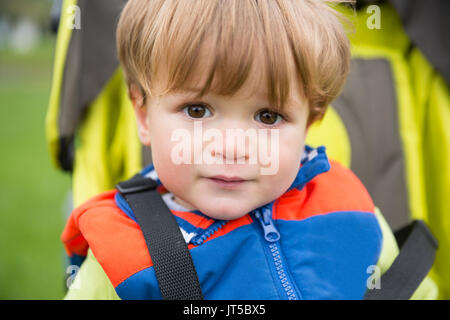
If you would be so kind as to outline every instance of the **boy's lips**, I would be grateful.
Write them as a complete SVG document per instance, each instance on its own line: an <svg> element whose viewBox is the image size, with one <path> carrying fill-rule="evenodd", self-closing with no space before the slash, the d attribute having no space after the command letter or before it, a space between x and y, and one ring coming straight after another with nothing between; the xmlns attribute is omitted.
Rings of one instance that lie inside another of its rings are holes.
<svg viewBox="0 0 450 320"><path fill-rule="evenodd" d="M210 179L222 180L227 182L231 182L246 181L246 179L236 176L232 176L230 177L222 175L215 175L217 176L207 177Z"/></svg>
<svg viewBox="0 0 450 320"><path fill-rule="evenodd" d="M227 189L231 189L235 188L239 186L245 182L250 181L243 178L237 176L233 176L215 175L217 176L208 177L206 178L210 181L223 188Z"/></svg>

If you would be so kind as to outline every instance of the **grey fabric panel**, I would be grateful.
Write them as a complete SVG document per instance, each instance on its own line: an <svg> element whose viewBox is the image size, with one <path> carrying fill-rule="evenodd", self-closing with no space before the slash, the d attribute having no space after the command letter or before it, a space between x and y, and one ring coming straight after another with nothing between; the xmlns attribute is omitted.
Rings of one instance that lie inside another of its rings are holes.
<svg viewBox="0 0 450 320"><path fill-rule="evenodd" d="M152 160L151 149L150 147L145 147L147 146L142 145L142 166L145 167L151 164L152 164Z"/></svg>
<svg viewBox="0 0 450 320"><path fill-rule="evenodd" d="M79 0L77 4L80 8L81 22L81 28L73 30L69 45L64 72L60 103L59 128L61 136L73 136L81 120L86 107L95 99L118 66L118 62L115 41L115 30L121 10L125 4L127 0Z"/></svg>
<svg viewBox="0 0 450 320"><path fill-rule="evenodd" d="M367 188L375 203L380 209L391 227L397 229L405 225L409 220L409 207L405 173L404 158L399 131L396 96L390 65L388 61L381 59L368 60L358 59L352 59L350 73L345 87L342 93L332 104L342 119L349 134L352 152L351 159L351 167Z"/></svg>
<svg viewBox="0 0 450 320"><path fill-rule="evenodd" d="M413 42L424 54L430 62L442 75L450 85L450 38L448 34L450 27L450 20L448 16L450 13L450 0L436 0L432 1L416 0L390 0L392 4L400 16L405 30Z"/></svg>

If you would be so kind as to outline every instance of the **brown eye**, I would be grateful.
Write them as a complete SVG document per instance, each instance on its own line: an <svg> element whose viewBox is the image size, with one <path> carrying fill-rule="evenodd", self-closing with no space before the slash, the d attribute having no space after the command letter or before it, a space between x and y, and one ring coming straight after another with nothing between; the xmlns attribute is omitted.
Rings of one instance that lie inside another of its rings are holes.
<svg viewBox="0 0 450 320"><path fill-rule="evenodd" d="M273 125L277 123L282 119L281 115L275 112L268 110L263 110L256 115L256 120L261 122L267 125Z"/></svg>
<svg viewBox="0 0 450 320"><path fill-rule="evenodd" d="M188 105L183 108L183 110L189 117L194 118L203 118L206 114L208 117L211 113L208 108L202 105L198 104L191 104L193 105Z"/></svg>

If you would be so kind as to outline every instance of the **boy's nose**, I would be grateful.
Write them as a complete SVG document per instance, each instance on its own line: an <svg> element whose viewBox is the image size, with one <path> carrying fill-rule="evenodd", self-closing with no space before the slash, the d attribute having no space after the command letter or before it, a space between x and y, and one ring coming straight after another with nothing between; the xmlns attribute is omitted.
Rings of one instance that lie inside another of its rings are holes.
<svg viewBox="0 0 450 320"><path fill-rule="evenodd" d="M222 148L216 148L211 150L211 156L216 157L222 157L225 163L243 163L249 160L249 156L251 144L251 140L248 135L249 133L240 128L228 128L224 130L221 130L222 132L223 141Z"/></svg>
<svg viewBox="0 0 450 320"><path fill-rule="evenodd" d="M222 149L220 149L212 150L211 155L213 157L222 157L225 163L230 163L228 164L241 162L243 163L249 159L248 153L246 151L245 145L241 147L236 143L224 143L224 145Z"/></svg>

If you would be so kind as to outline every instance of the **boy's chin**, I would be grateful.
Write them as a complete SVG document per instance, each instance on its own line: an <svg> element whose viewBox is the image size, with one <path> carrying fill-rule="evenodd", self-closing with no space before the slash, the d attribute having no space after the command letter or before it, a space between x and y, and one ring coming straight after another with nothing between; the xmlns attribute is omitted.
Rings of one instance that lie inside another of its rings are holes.
<svg viewBox="0 0 450 320"><path fill-rule="evenodd" d="M220 220L234 220L240 218L250 212L254 208L250 206L238 206L232 203L225 204L211 204L204 206L198 206L203 208L199 210L207 216L213 219Z"/></svg>

